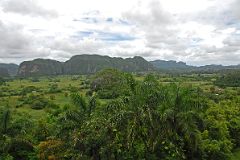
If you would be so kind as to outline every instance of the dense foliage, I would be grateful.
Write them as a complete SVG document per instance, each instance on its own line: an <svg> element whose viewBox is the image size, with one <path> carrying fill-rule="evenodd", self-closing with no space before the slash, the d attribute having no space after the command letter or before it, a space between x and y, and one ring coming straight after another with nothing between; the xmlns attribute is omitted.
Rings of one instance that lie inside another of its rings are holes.
<svg viewBox="0 0 240 160"><path fill-rule="evenodd" d="M215 84L222 87L240 87L240 70L236 70L234 71L229 71L228 73L224 74L216 80Z"/></svg>
<svg viewBox="0 0 240 160"><path fill-rule="evenodd" d="M119 96L128 95L130 94L130 87L128 83L128 74L124 74L121 72L117 70L113 69L107 69L97 73L94 77L91 83L91 90L97 92L99 98L106 99L111 99L119 97Z"/></svg>
<svg viewBox="0 0 240 160"><path fill-rule="evenodd" d="M34 109L41 104L42 108L36 109L44 109L45 117L35 118L30 113L20 112L8 105L0 108L0 116L1 120L0 129L0 151L2 159L92 159L96 160L105 159L164 159L168 160L189 159L205 159L220 160L229 159L234 149L240 147L240 102L238 89L224 92L212 86L207 93L205 89L189 84L185 84L177 82L173 83L167 83L159 82L159 76L149 75L137 80L133 75L124 73L117 70L108 69L98 73L91 78L91 84L86 78L80 82L86 89L86 95L70 89L74 86L66 86L65 90L54 84L49 86L45 93L50 94L62 94L70 99L69 103L62 106L53 103L55 96L47 100L44 96L36 93L42 91L35 87L26 87L22 89L22 101ZM75 77L72 82L81 81ZM101 98L109 98L105 101ZM88 91L92 92L90 95Z"/></svg>

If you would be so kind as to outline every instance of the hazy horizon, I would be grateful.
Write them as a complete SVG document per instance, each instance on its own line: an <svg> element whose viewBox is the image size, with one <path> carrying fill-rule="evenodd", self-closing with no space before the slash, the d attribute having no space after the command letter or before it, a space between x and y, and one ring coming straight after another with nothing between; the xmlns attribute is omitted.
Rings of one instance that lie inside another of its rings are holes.
<svg viewBox="0 0 240 160"><path fill-rule="evenodd" d="M199 66L212 64L233 65L240 64L240 0L204 0L200 1L190 0L183 0L179 1L169 0L153 0L147 1L141 0L121 1L107 0L97 1L91 0L85 1L63 0L59 1L55 0L0 0L0 63L14 63L18 64L24 61L38 58L53 59L60 61L65 61L74 55L85 54L90 54L107 55L111 57L126 57L140 56L148 60L172 60L185 62L189 65Z"/></svg>
<svg viewBox="0 0 240 160"><path fill-rule="evenodd" d="M240 63L238 64L232 64L228 65L216 64L212 63L212 64L199 65L189 64L187 62L181 61L172 60L170 59L171 60L158 59L155 59L151 60L146 60L150 62L153 61L161 60L164 61L174 61L178 63L181 62L186 63L186 65L191 66L199 67L203 66L214 65L231 66L240 65ZM49 58L40 58L42 57L38 58L32 59L22 61L18 63L13 63L3 62L2 64L15 64L19 65L24 62L27 61L32 61L38 59L44 59L55 60L57 59ZM125 59L128 58L132 58L135 56L127 57L122 58L124 57L114 56L110 56L108 57L115 58L121 58ZM56 60L60 62L65 62L69 60L71 57L69 59L61 61L62 60ZM97 55L99 54L81 54L84 55ZM100 56L107 56L109 55L98 55ZM80 54L75 54L77 55L73 55L76 56ZM139 55L134 55L137 56ZM1 61L0 63L1 64Z"/></svg>

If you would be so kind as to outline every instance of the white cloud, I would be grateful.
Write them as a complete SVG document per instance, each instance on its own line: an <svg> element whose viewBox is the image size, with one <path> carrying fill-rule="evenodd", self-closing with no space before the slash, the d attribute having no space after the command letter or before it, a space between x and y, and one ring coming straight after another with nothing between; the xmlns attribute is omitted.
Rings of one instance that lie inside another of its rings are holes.
<svg viewBox="0 0 240 160"><path fill-rule="evenodd" d="M150 60L156 59L181 60L189 63L198 65L211 63L234 64L239 63L240 57L239 49L238 45L240 41L240 7L239 0L183 0L179 1L173 0L152 0L148 1L140 0L123 0L119 1L107 0L95 1L97 0L60 0L2 0L0 3L0 62L6 61L19 63L23 60L27 60L40 57L45 58L52 58L63 61L76 54L97 54L127 57L137 55L142 56Z"/></svg>
<svg viewBox="0 0 240 160"><path fill-rule="evenodd" d="M57 12L53 11L54 10L49 10L42 7L36 2L38 1L32 0L20 0L22 1L16 0L4 0L1 2L4 13L5 12L19 13L18 14L34 16L47 17L55 17L57 16Z"/></svg>
<svg viewBox="0 0 240 160"><path fill-rule="evenodd" d="M234 14L238 19L239 21L240 19L240 1L239 0L235 0L232 4L232 10Z"/></svg>

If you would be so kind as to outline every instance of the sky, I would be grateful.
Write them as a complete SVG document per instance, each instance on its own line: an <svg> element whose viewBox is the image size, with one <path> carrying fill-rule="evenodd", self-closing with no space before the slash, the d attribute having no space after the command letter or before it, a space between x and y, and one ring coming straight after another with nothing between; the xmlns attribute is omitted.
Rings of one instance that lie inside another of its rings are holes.
<svg viewBox="0 0 240 160"><path fill-rule="evenodd" d="M183 61L188 64L197 66L211 64L233 65L240 64L240 0L0 0L0 63L20 63L26 60L31 60L36 58L53 59L61 61L65 61L74 55L85 54L92 54L107 55L113 57L125 57L141 56L148 60L157 60L155 59Z"/></svg>

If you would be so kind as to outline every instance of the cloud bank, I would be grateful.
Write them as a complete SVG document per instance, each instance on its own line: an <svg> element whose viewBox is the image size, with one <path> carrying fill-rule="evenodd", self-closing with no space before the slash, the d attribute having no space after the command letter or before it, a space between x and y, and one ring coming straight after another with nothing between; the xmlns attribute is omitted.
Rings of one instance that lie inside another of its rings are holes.
<svg viewBox="0 0 240 160"><path fill-rule="evenodd" d="M183 0L179 1L171 0L152 0L148 1L140 0L133 0L130 2L126 0L115 2L108 0L103 0L99 2L91 0L87 1L64 0L60 1L54 0L2 0L0 3L0 62L7 62L20 63L21 61L36 58L52 58L63 61L77 54L95 54L126 57L131 57L137 55L142 56L148 60L161 59L183 61L193 65L218 64L222 64L227 65L240 63L240 1L236 0L204 0L197 2L194 0Z"/></svg>

